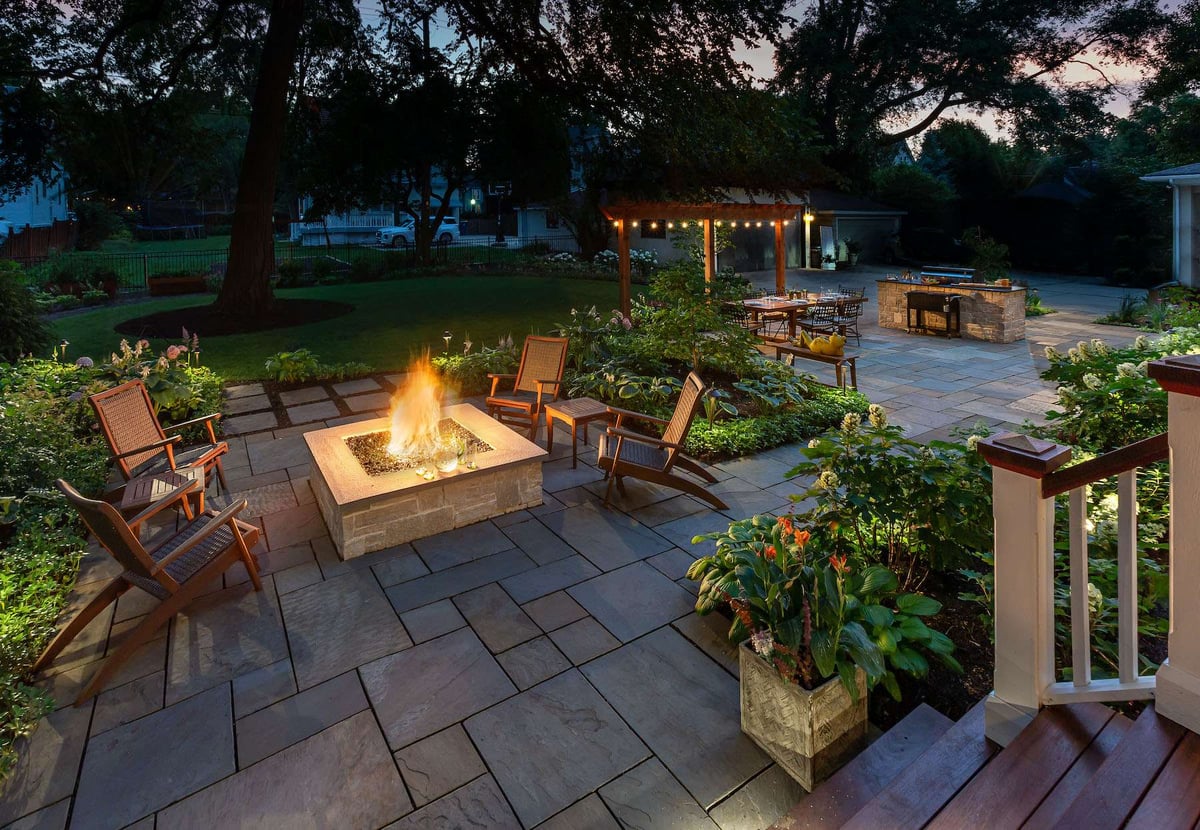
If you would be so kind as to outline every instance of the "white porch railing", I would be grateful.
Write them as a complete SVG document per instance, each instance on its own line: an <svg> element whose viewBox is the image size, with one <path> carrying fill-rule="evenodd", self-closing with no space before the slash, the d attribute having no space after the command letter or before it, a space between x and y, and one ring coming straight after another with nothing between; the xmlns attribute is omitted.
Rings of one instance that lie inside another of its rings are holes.
<svg viewBox="0 0 1200 830"><path fill-rule="evenodd" d="M987 737L1005 745L1046 705L1083 701L1108 702L1155 698L1157 712L1195 731L1200 731L1200 355L1152 362L1149 372L1168 392L1168 432L1071 467L1059 469L1071 456L1070 448L1018 435L1000 435L980 443L981 451L994 468L995 566L995 687L986 704ZM1139 674L1137 578L1137 469L1169 457L1171 465L1170 576L1168 657L1154 677ZM1118 669L1116 678L1094 678L1091 663L1087 499L1089 484L1117 477L1117 537ZM1054 544L1055 496L1068 493L1070 615L1072 680L1056 683L1054 636Z"/></svg>

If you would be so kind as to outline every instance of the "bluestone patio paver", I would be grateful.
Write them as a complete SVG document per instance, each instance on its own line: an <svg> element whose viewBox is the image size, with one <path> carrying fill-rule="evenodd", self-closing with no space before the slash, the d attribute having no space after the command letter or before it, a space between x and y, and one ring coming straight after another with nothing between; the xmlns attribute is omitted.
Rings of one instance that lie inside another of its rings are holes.
<svg viewBox="0 0 1200 830"><path fill-rule="evenodd" d="M592 794L574 804L537 827L537 830L621 830L621 826L601 800L598 795Z"/></svg>
<svg viewBox="0 0 1200 830"><path fill-rule="evenodd" d="M489 775L485 775L423 807L390 826L387 830L426 830L430 828L486 828L490 830L522 830L522 826L503 797L494 779Z"/></svg>
<svg viewBox="0 0 1200 830"><path fill-rule="evenodd" d="M286 406L290 406L322 400L326 400L330 397L328 392L323 386L313 386L292 390L284 391L279 393L279 399Z"/></svg>
<svg viewBox="0 0 1200 830"><path fill-rule="evenodd" d="M371 567L380 583L385 588L430 573L429 569L408 543L390 549L395 555L387 558Z"/></svg>
<svg viewBox="0 0 1200 830"><path fill-rule="evenodd" d="M353 413L365 413L380 410L386 410L390 407L391 397L389 393L383 392L367 393L342 399Z"/></svg>
<svg viewBox="0 0 1200 830"><path fill-rule="evenodd" d="M390 746L399 749L449 726L515 693L515 687L472 630L465 628L362 666L360 672L367 693Z"/></svg>
<svg viewBox="0 0 1200 830"><path fill-rule="evenodd" d="M287 628L298 686L302 690L377 658L409 647L411 642L371 573L353 573L284 595L280 600Z"/></svg>
<svg viewBox="0 0 1200 830"><path fill-rule="evenodd" d="M712 809L711 816L722 830L760 830L773 824L782 817L808 793L777 764L772 764L768 769L749 782L724 801Z"/></svg>
<svg viewBox="0 0 1200 830"><path fill-rule="evenodd" d="M514 549L399 584L387 589L387 596L398 613L402 613L430 602L448 597L533 568L536 564L519 550Z"/></svg>
<svg viewBox="0 0 1200 830"><path fill-rule="evenodd" d="M519 548L541 566L575 554L575 550L561 538L536 519L529 520L502 526L502 531L511 541L512 545Z"/></svg>
<svg viewBox="0 0 1200 830"><path fill-rule="evenodd" d="M278 420L274 412L265 411L256 413L236 416L222 419L221 428L224 433L233 435L272 429L278 426Z"/></svg>
<svg viewBox="0 0 1200 830"><path fill-rule="evenodd" d="M367 708L368 704L357 674L351 671L286 698L238 720L236 725L239 768L244 768L265 758Z"/></svg>
<svg viewBox="0 0 1200 830"><path fill-rule="evenodd" d="M548 527L578 550L601 570L608 571L663 551L670 546L652 531L643 527L624 514L605 508L594 501L549 514L541 519Z"/></svg>
<svg viewBox="0 0 1200 830"><path fill-rule="evenodd" d="M690 612L694 604L693 598L670 579L644 562L636 562L621 569L607 573L568 589L568 593L610 632L625 643Z"/></svg>
<svg viewBox="0 0 1200 830"><path fill-rule="evenodd" d="M563 590L532 601L522 606L526 612L543 630L548 632L587 616L587 612L567 594Z"/></svg>
<svg viewBox="0 0 1200 830"><path fill-rule="evenodd" d="M717 826L657 758L651 758L599 789L600 796L624 826L654 828L685 827L697 830L718 830Z"/></svg>
<svg viewBox="0 0 1200 830"><path fill-rule="evenodd" d="M454 603L483 642L495 654L540 635L541 631L498 584L491 584L459 595L454 598Z"/></svg>
<svg viewBox="0 0 1200 830"><path fill-rule="evenodd" d="M571 662L559 651L548 637L543 636L517 646L497 656L498 661L517 687L523 691L571 667Z"/></svg>
<svg viewBox="0 0 1200 830"><path fill-rule="evenodd" d="M201 789L235 771L234 739L229 688L221 685L145 717L95 736L90 742L80 775L71 826L76 830L122 827Z"/></svg>
<svg viewBox="0 0 1200 830"><path fill-rule="evenodd" d="M246 384L232 385L225 388L224 391L226 397L232 399L255 395L263 394L264 388L261 383L250 383Z"/></svg>
<svg viewBox="0 0 1200 830"><path fill-rule="evenodd" d="M92 702L79 707L66 706L42 718L31 736L18 742L18 760L11 772L0 784L0 824L6 824L70 796L76 787L76 781L88 736L89 722L92 716Z"/></svg>
<svg viewBox="0 0 1200 830"><path fill-rule="evenodd" d="M401 615L401 619L414 642L421 643L467 625L466 621L451 600L446 599L412 610Z"/></svg>
<svg viewBox="0 0 1200 830"><path fill-rule="evenodd" d="M500 583L508 593L519 603L523 603L589 579L600 574L600 570L581 555L576 554L504 580Z"/></svg>
<svg viewBox="0 0 1200 830"><path fill-rule="evenodd" d="M238 397L227 400L222 408L224 412L230 415L236 415L271 409L271 403L269 397L265 394Z"/></svg>
<svg viewBox="0 0 1200 830"><path fill-rule="evenodd" d="M677 632L666 627L587 664L580 669L706 810L768 766L770 760L740 731L738 682L697 650Z"/></svg>
<svg viewBox="0 0 1200 830"><path fill-rule="evenodd" d="M331 401L319 401L311 403L288 407L285 412L292 424L297 425L339 417L340 413L335 403Z"/></svg>
<svg viewBox="0 0 1200 830"><path fill-rule="evenodd" d="M673 548L663 553L658 554L644 561L672 580L677 580L686 576L687 571L695 561L695 557L688 551L678 548Z"/></svg>
<svg viewBox="0 0 1200 830"><path fill-rule="evenodd" d="M163 830L209 830L220 827L260 828L305 827L378 827L411 811L411 805L398 772L370 712L362 712L229 777L159 813L157 827Z"/></svg>
<svg viewBox="0 0 1200 830"><path fill-rule="evenodd" d="M163 708L165 672L160 671L125 684L102 692L96 699L96 706L92 721L90 734L94 736Z"/></svg>
<svg viewBox="0 0 1200 830"><path fill-rule="evenodd" d="M412 796L415 806L420 807L433 801L478 777L487 773L487 769L462 726L457 724L394 753L396 761Z"/></svg>
<svg viewBox="0 0 1200 830"><path fill-rule="evenodd" d="M234 678L232 685L234 713L236 718L242 718L277 701L296 693L297 689L290 659L284 659Z"/></svg>
<svg viewBox="0 0 1200 830"><path fill-rule="evenodd" d="M650 755L646 747L578 671L573 670L553 678L466 721L467 730L524 825L531 827L555 814Z"/></svg>
<svg viewBox="0 0 1200 830"><path fill-rule="evenodd" d="M376 380L368 377L341 382L333 385L334 392L339 396L344 397L361 393L377 391L382 388Z"/></svg>
<svg viewBox="0 0 1200 830"><path fill-rule="evenodd" d="M620 642L593 618L587 617L553 631L549 635L556 646L576 665L580 665L619 646Z"/></svg>
<svg viewBox="0 0 1200 830"><path fill-rule="evenodd" d="M438 571L477 560L514 547L513 543L504 533L489 522L478 523L417 540L413 546L432 571Z"/></svg>

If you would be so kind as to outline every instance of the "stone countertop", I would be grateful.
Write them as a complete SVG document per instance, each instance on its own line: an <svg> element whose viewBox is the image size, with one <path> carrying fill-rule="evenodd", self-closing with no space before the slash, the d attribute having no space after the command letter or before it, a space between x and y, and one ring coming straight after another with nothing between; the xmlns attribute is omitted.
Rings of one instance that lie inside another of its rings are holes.
<svg viewBox="0 0 1200 830"><path fill-rule="evenodd" d="M1002 293L1012 293L1025 291L1027 287L1014 285L1006 287L967 281L962 281L949 284L930 284L915 280L879 279L876 283L892 285L911 286L922 289L933 289L971 291L980 291Z"/></svg>

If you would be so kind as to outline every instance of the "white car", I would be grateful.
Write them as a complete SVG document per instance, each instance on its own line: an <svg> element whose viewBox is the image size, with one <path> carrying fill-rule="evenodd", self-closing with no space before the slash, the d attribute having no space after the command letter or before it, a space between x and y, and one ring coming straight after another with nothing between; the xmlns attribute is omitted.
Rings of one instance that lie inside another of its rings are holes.
<svg viewBox="0 0 1200 830"><path fill-rule="evenodd" d="M399 247L406 247L413 244L415 233L415 220L409 219L398 226L386 227L379 230L376 235L377 243L382 246ZM460 238L460 229L456 218L447 217L441 222L433 238L439 243L449 243Z"/></svg>

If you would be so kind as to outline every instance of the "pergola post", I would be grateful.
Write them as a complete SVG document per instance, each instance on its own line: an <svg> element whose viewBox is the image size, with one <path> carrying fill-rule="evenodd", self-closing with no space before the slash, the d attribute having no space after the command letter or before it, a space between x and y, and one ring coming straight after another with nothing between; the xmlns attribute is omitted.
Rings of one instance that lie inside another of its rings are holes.
<svg viewBox="0 0 1200 830"><path fill-rule="evenodd" d="M774 220L773 224L775 233L775 273L776 295L780 296L784 295L786 288L786 251L783 220Z"/></svg>
<svg viewBox="0 0 1200 830"><path fill-rule="evenodd" d="M715 278L716 266L715 238L712 219L702 219L703 231L704 271L705 283L711 283Z"/></svg>
<svg viewBox="0 0 1200 830"><path fill-rule="evenodd" d="M627 317L631 315L631 271L629 231L627 218L617 219L619 290L619 305L622 315Z"/></svg>

